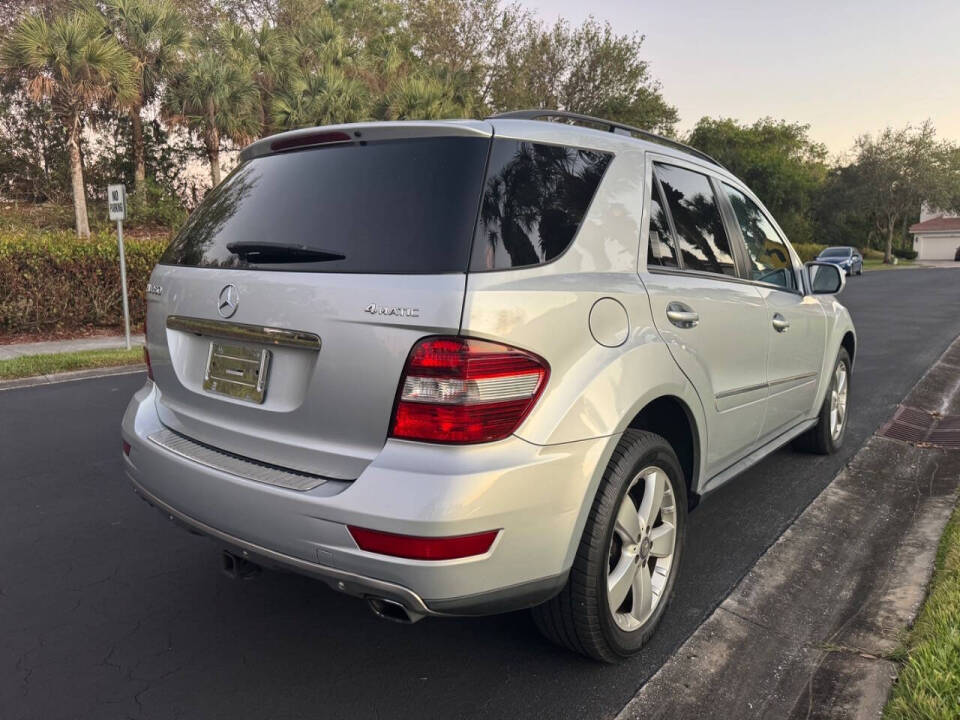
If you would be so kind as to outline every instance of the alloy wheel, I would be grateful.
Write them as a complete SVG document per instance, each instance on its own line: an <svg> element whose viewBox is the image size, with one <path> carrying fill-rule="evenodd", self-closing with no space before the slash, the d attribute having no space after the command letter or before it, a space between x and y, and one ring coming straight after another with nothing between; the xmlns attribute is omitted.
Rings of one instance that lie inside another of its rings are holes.
<svg viewBox="0 0 960 720"><path fill-rule="evenodd" d="M625 631L635 630L649 619L662 600L673 563L676 546L677 508L673 490L665 471L652 465L638 473L631 482L618 510L609 551L609 566L607 580L607 599L610 612L618 627Z"/></svg>
<svg viewBox="0 0 960 720"><path fill-rule="evenodd" d="M831 388L830 411L830 428L831 438L835 441L839 439L845 423L847 408L848 386L848 372L845 362L839 362L835 370Z"/></svg>

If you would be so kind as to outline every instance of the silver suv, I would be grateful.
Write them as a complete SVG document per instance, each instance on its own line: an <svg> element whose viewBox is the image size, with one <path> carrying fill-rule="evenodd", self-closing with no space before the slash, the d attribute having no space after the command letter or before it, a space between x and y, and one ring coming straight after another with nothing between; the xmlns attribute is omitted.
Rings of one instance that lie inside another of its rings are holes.
<svg viewBox="0 0 960 720"><path fill-rule="evenodd" d="M172 518L220 542L227 572L243 576L266 564L319 577L336 590L366 599L380 616L409 623L425 616L478 615L529 607L545 635L570 649L610 662L636 653L652 633L667 606L683 550L688 511L699 499L789 440L826 454L843 442L856 337L848 313L834 298L844 281L834 264L802 264L777 224L747 187L710 157L678 143L612 122L557 112L527 111L475 121L366 123L295 131L260 140L242 151L238 168L207 196L160 259L147 288L148 381L129 404L122 426L126 470L140 496Z"/></svg>

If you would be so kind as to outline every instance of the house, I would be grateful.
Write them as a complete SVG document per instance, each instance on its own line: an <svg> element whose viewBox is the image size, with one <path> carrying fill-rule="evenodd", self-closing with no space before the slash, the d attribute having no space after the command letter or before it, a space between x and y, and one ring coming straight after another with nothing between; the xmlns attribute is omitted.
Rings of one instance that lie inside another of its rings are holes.
<svg viewBox="0 0 960 720"><path fill-rule="evenodd" d="M920 221L909 228L909 232L913 235L913 249L918 252L917 260L954 260L960 250L960 215L942 212L923 205L921 209Z"/></svg>

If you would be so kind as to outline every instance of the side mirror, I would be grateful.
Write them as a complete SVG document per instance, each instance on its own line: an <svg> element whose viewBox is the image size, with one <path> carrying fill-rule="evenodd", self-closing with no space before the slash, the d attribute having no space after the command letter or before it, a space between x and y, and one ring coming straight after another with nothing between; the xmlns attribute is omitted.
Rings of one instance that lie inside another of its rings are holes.
<svg viewBox="0 0 960 720"><path fill-rule="evenodd" d="M804 265L813 294L837 294L843 289L845 282L844 274L836 264L813 261Z"/></svg>

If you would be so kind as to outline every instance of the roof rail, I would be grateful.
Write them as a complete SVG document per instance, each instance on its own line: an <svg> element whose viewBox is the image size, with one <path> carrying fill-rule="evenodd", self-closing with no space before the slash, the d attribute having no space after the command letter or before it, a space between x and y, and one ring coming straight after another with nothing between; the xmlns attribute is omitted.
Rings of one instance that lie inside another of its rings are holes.
<svg viewBox="0 0 960 720"><path fill-rule="evenodd" d="M543 120L550 118L560 118L577 122L598 125L605 127L607 131L619 134L630 135L635 135L647 140L692 154L721 168L726 169L720 162L706 153L680 142L639 128L609 120L574 112L544 109L529 109L501 113L490 116L486 119L510 119Z"/></svg>

